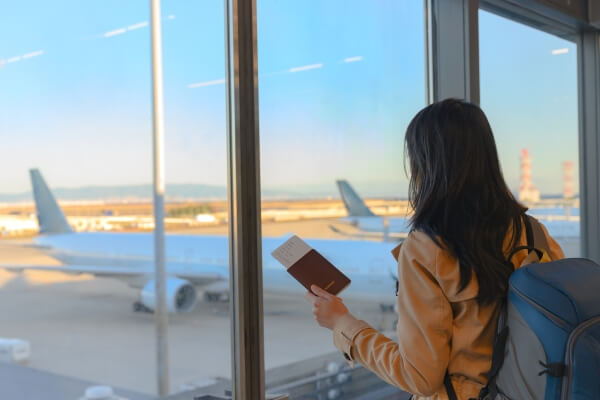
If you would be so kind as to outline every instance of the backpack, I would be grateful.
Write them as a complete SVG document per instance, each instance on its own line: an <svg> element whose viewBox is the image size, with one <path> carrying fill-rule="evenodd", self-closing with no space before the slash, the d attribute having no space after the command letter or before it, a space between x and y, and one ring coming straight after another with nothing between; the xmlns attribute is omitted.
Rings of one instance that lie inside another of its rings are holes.
<svg viewBox="0 0 600 400"><path fill-rule="evenodd" d="M511 253L508 262L517 251L528 249L529 254L518 269L510 277L507 298L500 308L488 382L479 395L479 400L600 400L600 266L589 259L577 258L552 261L547 239L539 222L525 215L527 246L516 247ZM450 400L456 400L456 395L447 373L444 382Z"/></svg>

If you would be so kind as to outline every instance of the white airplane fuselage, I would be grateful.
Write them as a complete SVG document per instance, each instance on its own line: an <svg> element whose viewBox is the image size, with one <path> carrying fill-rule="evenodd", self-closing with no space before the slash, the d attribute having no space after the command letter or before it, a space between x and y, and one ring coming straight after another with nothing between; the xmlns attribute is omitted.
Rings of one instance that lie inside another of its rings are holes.
<svg viewBox="0 0 600 400"><path fill-rule="evenodd" d="M409 222L409 218L403 217L397 217L393 216L389 217L375 216L363 216L361 217L353 216L342 218L342 221L355 226L360 230L366 232L374 232L383 233L386 229L390 232L395 233L407 233L410 231Z"/></svg>
<svg viewBox="0 0 600 400"><path fill-rule="evenodd" d="M136 287L141 287L153 277L153 235L149 233L94 233L70 233L41 236L35 239L36 245L46 253L67 265L120 267L139 270L139 275L119 278ZM395 277L397 273L397 264L390 252L394 248L395 244L370 241L344 240L306 239L307 243L317 250L349 277L353 283L339 296L343 297L366 299L388 304L394 303ZM167 276L171 277L188 276L192 270L201 271L206 275L216 275L226 282L229 276L228 236L185 235L167 234L165 240ZM270 255L273 250L284 242L286 238L264 238L262 242L263 266L263 286L265 291L281 293L304 293L305 289L287 273L284 267Z"/></svg>

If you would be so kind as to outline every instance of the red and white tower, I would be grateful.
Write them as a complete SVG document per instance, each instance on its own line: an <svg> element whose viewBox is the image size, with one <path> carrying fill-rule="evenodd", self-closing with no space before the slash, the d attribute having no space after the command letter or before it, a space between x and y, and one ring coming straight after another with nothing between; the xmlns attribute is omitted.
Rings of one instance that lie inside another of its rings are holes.
<svg viewBox="0 0 600 400"><path fill-rule="evenodd" d="M563 197L566 199L570 199L574 197L574 165L572 161L564 161L563 164Z"/></svg>
<svg viewBox="0 0 600 400"><path fill-rule="evenodd" d="M531 175L531 158L529 154L527 149L523 149L521 155L521 177L520 182L519 193L518 197L520 201L531 202L538 202L540 198L539 190L533 185Z"/></svg>

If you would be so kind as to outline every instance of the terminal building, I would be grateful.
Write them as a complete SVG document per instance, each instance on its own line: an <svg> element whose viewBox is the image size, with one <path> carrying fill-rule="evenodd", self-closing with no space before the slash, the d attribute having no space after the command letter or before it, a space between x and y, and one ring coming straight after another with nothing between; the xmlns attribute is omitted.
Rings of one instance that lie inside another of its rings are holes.
<svg viewBox="0 0 600 400"><path fill-rule="evenodd" d="M410 399L412 395L387 383L336 349L330 331L317 325L303 288L270 253L296 234L349 276L352 282L340 295L353 314L392 338L396 337L398 264L390 252L409 236L412 214L405 133L413 116L427 105L452 98L479 105L490 121L503 176L513 196L544 225L567 257L600 260L600 0L221 0L189 2L172 0L79 2L63 1L4 2L0 20L0 97L2 146L0 192L0 399L94 400L209 399L261 400L265 399L370 400Z"/></svg>

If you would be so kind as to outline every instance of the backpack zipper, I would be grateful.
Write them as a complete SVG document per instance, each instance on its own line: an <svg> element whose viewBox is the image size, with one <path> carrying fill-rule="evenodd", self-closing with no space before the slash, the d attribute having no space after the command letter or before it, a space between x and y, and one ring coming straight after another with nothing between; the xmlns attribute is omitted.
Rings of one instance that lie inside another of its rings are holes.
<svg viewBox="0 0 600 400"><path fill-rule="evenodd" d="M593 325L600 323L600 316L589 319L578 325L571 333L568 340L567 348L565 356L566 366L568 369L566 376L563 378L561 394L561 399L565 400L569 400L571 398L571 394L569 390L571 383L573 371L572 367L573 363L573 352L575 344L578 339L584 331Z"/></svg>
<svg viewBox="0 0 600 400"><path fill-rule="evenodd" d="M545 316L557 325L558 325L562 328L568 328L569 324L565 321L547 310L535 302L525 295L519 290L511 283L509 286L511 290L513 290L521 299L525 301L530 305L535 308Z"/></svg>

